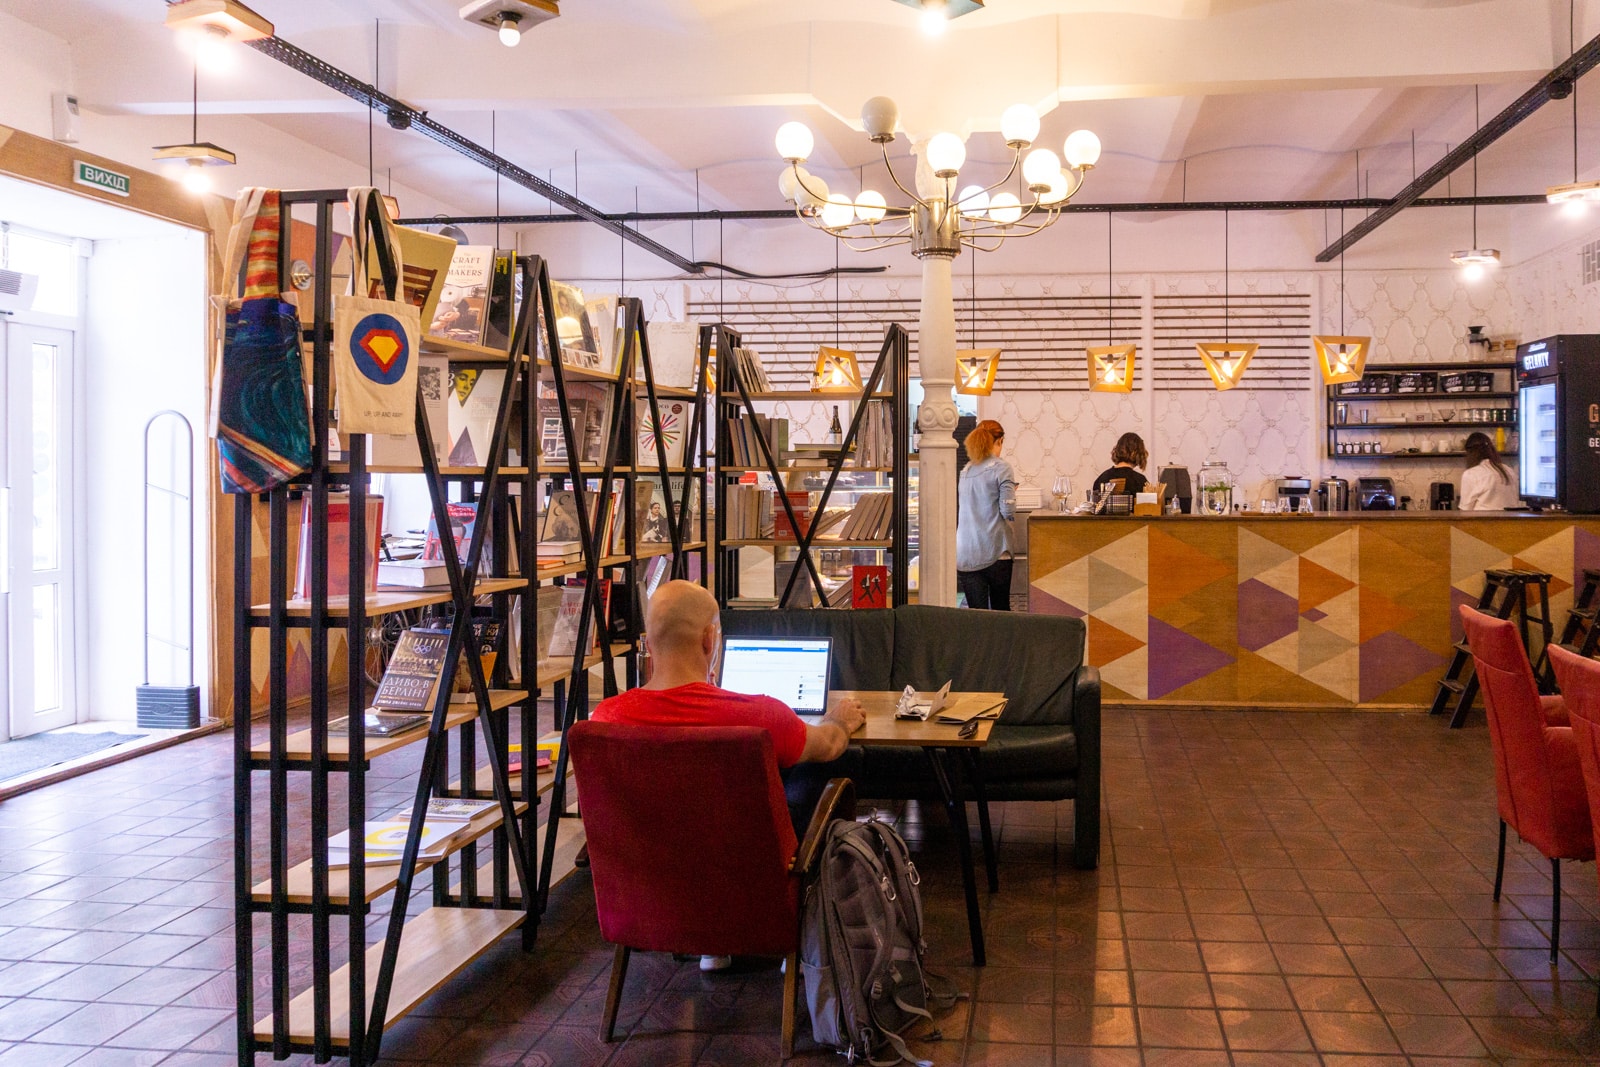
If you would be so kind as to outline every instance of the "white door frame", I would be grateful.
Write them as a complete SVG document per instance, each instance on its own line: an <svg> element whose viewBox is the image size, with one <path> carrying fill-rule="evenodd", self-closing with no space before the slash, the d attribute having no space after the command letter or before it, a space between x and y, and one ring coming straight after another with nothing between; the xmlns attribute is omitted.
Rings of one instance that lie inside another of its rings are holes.
<svg viewBox="0 0 1600 1067"><path fill-rule="evenodd" d="M5 547L3 560L5 600L0 629L6 661L0 683L0 738L19 737L76 723L82 718L78 701L82 628L77 574L81 542L76 518L80 507L77 463L80 428L78 367L81 336L70 319L39 315L16 315L0 328L0 352L4 357L5 374L0 396L7 417L3 459ZM35 345L54 346L53 381L56 461L57 537L54 565L36 570L33 564L33 415L38 383L33 380ZM57 697L48 711L35 711L36 680L32 607L37 589L49 587L56 589L55 676L53 682Z"/></svg>

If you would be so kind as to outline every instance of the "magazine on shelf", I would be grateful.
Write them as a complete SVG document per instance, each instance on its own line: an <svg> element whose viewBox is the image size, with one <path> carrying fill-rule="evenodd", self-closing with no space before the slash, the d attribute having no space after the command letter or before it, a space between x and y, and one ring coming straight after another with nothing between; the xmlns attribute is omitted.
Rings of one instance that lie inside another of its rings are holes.
<svg viewBox="0 0 1600 1067"><path fill-rule="evenodd" d="M378 711L431 711L444 668L450 635L448 631L415 627L401 632L372 703Z"/></svg>
<svg viewBox="0 0 1600 1067"><path fill-rule="evenodd" d="M503 350L509 350L515 323L516 301L513 276L516 270L514 250L497 249L494 254L485 322L484 345Z"/></svg>
<svg viewBox="0 0 1600 1067"><path fill-rule="evenodd" d="M506 370L458 367L451 372L451 385L446 398L449 440L448 465L456 467L485 467L488 463L506 375Z"/></svg>
<svg viewBox="0 0 1600 1067"><path fill-rule="evenodd" d="M585 303L586 315L598 349L598 369L609 374L616 368L616 362L622 348L623 310L619 305L619 297L612 294L587 299Z"/></svg>
<svg viewBox="0 0 1600 1067"><path fill-rule="evenodd" d="M477 502L449 502L446 507L459 560L464 566L478 528ZM440 560L444 558L438 529L431 511L424 539L423 560ZM490 573L493 561L492 544L485 544L479 563L479 574Z"/></svg>
<svg viewBox="0 0 1600 1067"><path fill-rule="evenodd" d="M695 389L699 351L699 323L692 320L687 322L651 321L647 327L652 369L655 385L673 388ZM635 376L643 380L642 371Z"/></svg>
<svg viewBox="0 0 1600 1067"><path fill-rule="evenodd" d="M346 596L350 593L349 572L349 552L350 518L348 493L329 493L327 508L327 591L329 596ZM365 586L366 593L376 593L378 563L381 555L383 496L367 494L364 520L368 562ZM312 521L311 494L301 498L301 523L294 595L298 599L308 599L310 595Z"/></svg>
<svg viewBox="0 0 1600 1067"><path fill-rule="evenodd" d="M408 227L396 226L403 266L401 292L396 297L418 308L421 322L431 324L435 316L457 245L454 239ZM370 255L367 262L368 296L377 299L384 298L380 261L376 255Z"/></svg>
<svg viewBox="0 0 1600 1067"><path fill-rule="evenodd" d="M427 330L429 334L460 342L480 345L484 343L490 292L493 281L495 251L492 246L476 245L458 245L454 251L433 319Z"/></svg>
<svg viewBox="0 0 1600 1067"><path fill-rule="evenodd" d="M498 802L492 799L478 799L435 797L428 801L425 814L425 824L467 823L478 816L498 809ZM409 821L411 809L409 807L395 814L392 821Z"/></svg>
<svg viewBox="0 0 1600 1067"><path fill-rule="evenodd" d="M401 861L409 830L409 820L393 819L367 822L365 828L365 862L369 865L397 864ZM431 822L424 820L417 855L418 860L437 859L448 854L450 844L465 825L456 821ZM350 831L345 830L328 839L329 865L330 869L344 869L350 865Z"/></svg>
<svg viewBox="0 0 1600 1067"><path fill-rule="evenodd" d="M474 619L472 623L472 636L467 644L477 649L486 683L492 683L492 674L497 661L501 624L498 620ZM471 676L466 657L467 650L463 649L454 680L454 694L472 693Z"/></svg>
<svg viewBox="0 0 1600 1067"><path fill-rule="evenodd" d="M656 470L660 465L660 455L664 453L668 468L683 467L686 441L689 430L691 406L687 401L667 398L658 398L657 402L661 423L658 435L648 396L635 399L637 438L635 466ZM663 447L658 453L658 440Z"/></svg>
<svg viewBox="0 0 1600 1067"><path fill-rule="evenodd" d="M368 708L363 717L363 736L381 738L395 736L426 727L432 718L429 714L389 713L376 708ZM330 721L328 725L329 736L349 736L349 719L347 715Z"/></svg>
<svg viewBox="0 0 1600 1067"><path fill-rule="evenodd" d="M551 285L558 336L561 346L561 359L563 363L588 370L600 370L600 353L582 291L574 285L552 281Z"/></svg>
<svg viewBox="0 0 1600 1067"><path fill-rule="evenodd" d="M572 656L576 650L579 625L585 589L584 582L576 579L561 587L562 594L559 609L553 622L548 654L551 659L558 659ZM586 653L593 652L597 645L597 636L591 623L590 638ZM608 583L602 579L602 594Z"/></svg>

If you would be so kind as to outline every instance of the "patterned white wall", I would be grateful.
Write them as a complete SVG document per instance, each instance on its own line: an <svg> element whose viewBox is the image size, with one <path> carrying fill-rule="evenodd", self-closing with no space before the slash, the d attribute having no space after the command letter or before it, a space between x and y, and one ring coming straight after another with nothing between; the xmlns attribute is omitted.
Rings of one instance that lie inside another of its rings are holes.
<svg viewBox="0 0 1600 1067"><path fill-rule="evenodd" d="M1158 337L1151 310L1158 298L1221 296L1222 274L1116 275L1117 337L1140 342L1137 382L1132 394L1093 394L1080 385L1085 344L1105 343L1105 275L976 277L979 305L1009 309L1003 321L977 323L977 342L1030 348L1028 372L1014 364L1010 388L1003 370L994 395L979 401L980 414L1006 425L1009 455L1021 482L1047 491L1055 475L1068 474L1078 495L1106 465L1116 437L1129 429L1145 438L1153 468L1174 462L1194 470L1213 458L1227 463L1238 485L1236 500L1254 502L1270 492L1271 481L1285 475L1358 477L1379 472L1395 478L1398 491L1425 507L1430 481L1460 481L1460 459L1343 461L1325 456L1326 394L1315 376L1251 388L1251 378L1232 392L1155 388L1150 371ZM1468 325L1483 325L1490 336L1531 339L1557 332L1600 332L1600 285L1582 283L1583 246L1600 237L1590 226L1581 237L1534 260L1469 283L1450 267L1426 271L1347 271L1341 284L1338 271L1234 272L1229 279L1234 339L1245 340L1241 316L1252 296L1305 295L1311 302L1310 332L1372 335L1371 363L1449 361L1473 358L1465 341ZM629 294L643 297L649 317L682 318L689 307L804 304L807 316L820 316L819 341L833 339L832 281L783 286L745 281L630 284ZM868 351L881 314L892 313L915 337L916 277L866 276L844 281L841 316L861 337L854 343ZM832 402L787 404L778 412L795 420L795 438L825 433ZM962 345L969 341L973 278L956 269L957 326ZM1465 431L1394 431L1397 443L1458 444ZM591 283L597 292L616 286L603 280Z"/></svg>

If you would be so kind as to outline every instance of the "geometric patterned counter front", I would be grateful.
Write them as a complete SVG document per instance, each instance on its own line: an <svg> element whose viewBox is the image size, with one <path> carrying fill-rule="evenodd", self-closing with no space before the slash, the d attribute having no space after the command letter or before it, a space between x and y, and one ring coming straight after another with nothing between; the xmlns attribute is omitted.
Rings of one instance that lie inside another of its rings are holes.
<svg viewBox="0 0 1600 1067"><path fill-rule="evenodd" d="M1310 516L1098 518L1034 514L1028 528L1029 611L1085 618L1088 630L1088 662L1099 667L1106 701L1202 705L1412 710L1430 705L1460 629L1454 605L1477 602L1486 568L1518 567L1551 573L1551 615L1558 635L1584 567L1600 567L1600 517L1444 512L1401 512Z"/></svg>

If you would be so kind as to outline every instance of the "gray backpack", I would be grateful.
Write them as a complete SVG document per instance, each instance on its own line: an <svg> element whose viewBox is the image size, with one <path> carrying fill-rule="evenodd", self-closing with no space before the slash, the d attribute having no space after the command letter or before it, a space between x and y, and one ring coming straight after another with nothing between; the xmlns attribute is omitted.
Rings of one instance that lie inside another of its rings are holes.
<svg viewBox="0 0 1600 1067"><path fill-rule="evenodd" d="M875 819L862 823L839 819L829 826L817 874L806 889L800 955L813 1036L819 1044L840 1050L852 1063L859 1059L874 1066L908 1062L931 1067L911 1054L902 1035L918 1022L932 1020L931 1007L948 1008L958 999L954 990L935 994L929 981L950 982L925 970L920 878L904 841L892 827Z"/></svg>

